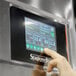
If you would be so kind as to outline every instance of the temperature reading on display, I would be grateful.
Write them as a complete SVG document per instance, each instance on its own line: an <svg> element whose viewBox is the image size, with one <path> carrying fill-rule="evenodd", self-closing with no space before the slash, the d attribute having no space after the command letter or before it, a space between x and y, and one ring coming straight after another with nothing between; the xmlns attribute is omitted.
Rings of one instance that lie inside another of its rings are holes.
<svg viewBox="0 0 76 76"><path fill-rule="evenodd" d="M44 48L48 48L54 50L56 50L56 37L55 28L54 27L50 25L36 20L26 17L25 18L25 39L26 45L26 49L34 51L39 52L43 51Z"/></svg>

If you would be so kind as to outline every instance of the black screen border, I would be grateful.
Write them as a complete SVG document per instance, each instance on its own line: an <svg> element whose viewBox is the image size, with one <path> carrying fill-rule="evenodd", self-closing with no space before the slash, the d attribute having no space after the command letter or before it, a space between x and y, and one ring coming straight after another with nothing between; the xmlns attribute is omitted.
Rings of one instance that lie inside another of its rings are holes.
<svg viewBox="0 0 76 76"><path fill-rule="evenodd" d="M10 29L11 33L11 59L14 60L25 62L34 63L36 62L34 62L29 59L30 51L31 50L26 50L25 41L25 25L23 24L24 22L24 17L28 17L32 19L37 20L44 23L48 24L56 28L56 34L57 48L57 52L66 57L67 58L66 44L65 29L65 25L52 21L54 20L48 19L44 17L39 16L27 11L25 11L19 8L13 6L11 7L10 8L10 24L11 26L10 27L11 31ZM32 51L30 52L34 54L40 55L40 53Z"/></svg>

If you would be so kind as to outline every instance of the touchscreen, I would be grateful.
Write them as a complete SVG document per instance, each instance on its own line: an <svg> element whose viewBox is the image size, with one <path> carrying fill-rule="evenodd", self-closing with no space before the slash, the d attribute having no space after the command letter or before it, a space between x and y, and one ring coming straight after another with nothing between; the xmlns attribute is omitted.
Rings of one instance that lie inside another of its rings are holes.
<svg viewBox="0 0 76 76"><path fill-rule="evenodd" d="M28 49L34 51L39 52L43 51L44 48L48 48L54 50L56 50L56 39L55 28L52 26L45 23L43 23L39 21L32 19L31 19L27 17L25 17L25 35L26 49Z"/></svg>

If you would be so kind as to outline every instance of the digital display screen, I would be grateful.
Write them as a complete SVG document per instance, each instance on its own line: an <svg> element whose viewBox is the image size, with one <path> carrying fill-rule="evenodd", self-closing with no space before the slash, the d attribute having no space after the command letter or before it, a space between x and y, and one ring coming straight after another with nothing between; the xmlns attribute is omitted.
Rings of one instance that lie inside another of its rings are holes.
<svg viewBox="0 0 76 76"><path fill-rule="evenodd" d="M56 47L56 36L55 27L51 25L38 21L27 17L25 17L25 40L26 44L24 45L26 45L26 49L34 51L39 52L43 51L44 48L48 48L53 50L57 50Z"/></svg>

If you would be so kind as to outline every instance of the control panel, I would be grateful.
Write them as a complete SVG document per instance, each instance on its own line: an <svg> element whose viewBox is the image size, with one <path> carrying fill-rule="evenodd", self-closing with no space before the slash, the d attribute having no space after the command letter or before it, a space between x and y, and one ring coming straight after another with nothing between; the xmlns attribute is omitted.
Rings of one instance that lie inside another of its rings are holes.
<svg viewBox="0 0 76 76"><path fill-rule="evenodd" d="M52 26L41 22L36 20L25 17L25 35L26 45L26 49L29 49L33 51L39 52L43 51L44 48L48 48L54 50L56 50L56 38L55 27Z"/></svg>
<svg viewBox="0 0 76 76"><path fill-rule="evenodd" d="M11 7L10 8L10 21L11 27L10 25L11 31L11 59L14 60L20 61L22 62L26 62L34 64L39 63L37 62L43 63L43 64L48 62L49 61L49 57L43 54L40 53L43 52L44 48L47 48L52 49L52 50L57 52L66 57L67 57L66 44L66 36L65 25L52 21L54 20L48 19L44 17L39 16L27 11L25 11L19 8L13 6Z"/></svg>

